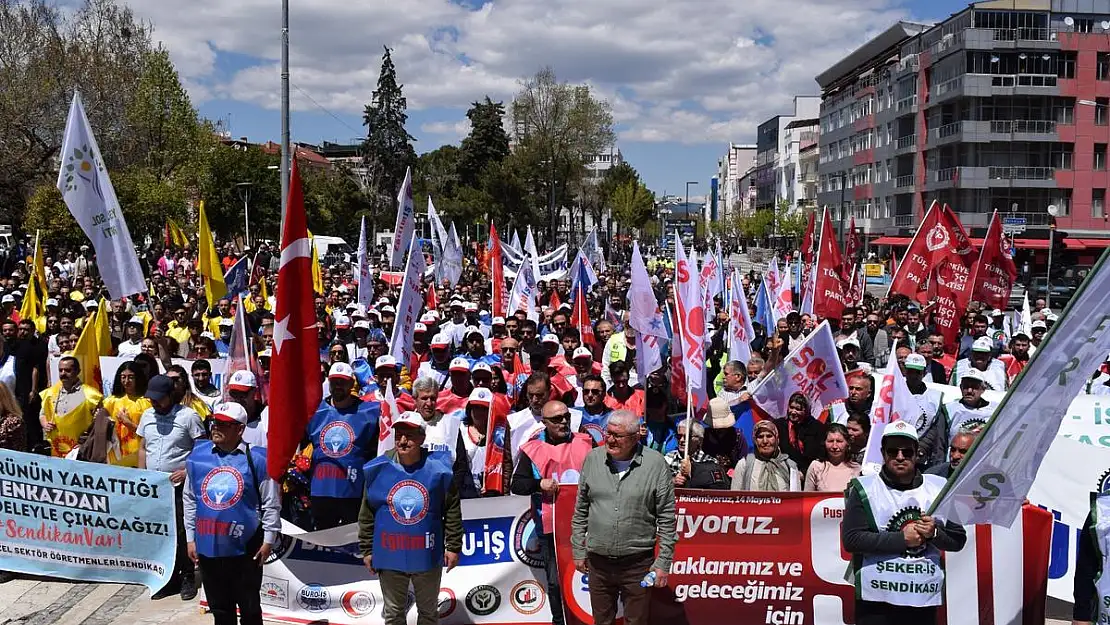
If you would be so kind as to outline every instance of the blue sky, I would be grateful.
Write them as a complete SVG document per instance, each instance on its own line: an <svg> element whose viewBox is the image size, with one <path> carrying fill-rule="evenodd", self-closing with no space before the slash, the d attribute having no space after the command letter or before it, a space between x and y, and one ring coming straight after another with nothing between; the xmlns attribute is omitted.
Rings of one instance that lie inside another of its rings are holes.
<svg viewBox="0 0 1110 625"><path fill-rule="evenodd" d="M306 142L348 142L363 133L361 113L375 86L383 44L390 46L410 105L409 129L419 154L459 140L467 131L465 112L471 102L486 96L509 101L520 79L549 64L562 80L588 83L612 105L621 152L656 193L684 194L686 181L699 181L690 194L704 194L728 143L754 143L756 125L775 114L791 112L791 95L819 93L812 77L898 19L935 21L965 7L967 3L948 0L704 0L683 3L646 0L410 0L404 2L317 0L291 14L293 139ZM193 0L187 3L147 0L131 3L139 16L153 21L156 36L168 47L202 116L228 122L230 133L258 142L279 139L279 14L271 0Z"/></svg>

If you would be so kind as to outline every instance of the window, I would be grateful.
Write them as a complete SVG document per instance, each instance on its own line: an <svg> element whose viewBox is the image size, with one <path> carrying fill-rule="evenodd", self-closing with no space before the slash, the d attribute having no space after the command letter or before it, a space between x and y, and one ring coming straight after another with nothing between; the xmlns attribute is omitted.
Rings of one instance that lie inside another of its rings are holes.
<svg viewBox="0 0 1110 625"><path fill-rule="evenodd" d="M1103 143L1094 143L1093 165L1095 170L1107 170L1107 144Z"/></svg>
<svg viewBox="0 0 1110 625"><path fill-rule="evenodd" d="M1054 105L1053 114L1056 121L1059 124L1069 125L1074 124L1074 100L1069 98L1059 98Z"/></svg>
<svg viewBox="0 0 1110 625"><path fill-rule="evenodd" d="M1108 125L1110 121L1110 115L1108 115L1108 109L1110 109L1110 99L1106 98L1097 98L1095 108L1095 124L1102 126Z"/></svg>
<svg viewBox="0 0 1110 625"><path fill-rule="evenodd" d="M1095 218L1106 218L1105 209L1105 201L1106 189L1092 189L1092 193L1091 216Z"/></svg>
<svg viewBox="0 0 1110 625"><path fill-rule="evenodd" d="M1076 75L1077 52L1061 52L1057 62L1057 77L1067 79L1074 79Z"/></svg>
<svg viewBox="0 0 1110 625"><path fill-rule="evenodd" d="M1074 19L1074 31L1081 33L1092 33L1094 26L1094 19Z"/></svg>
<svg viewBox="0 0 1110 625"><path fill-rule="evenodd" d="M1050 162L1052 167L1056 169L1067 170L1072 169L1073 155L1073 148L1072 144L1062 144L1058 143L1052 145L1050 156Z"/></svg>
<svg viewBox="0 0 1110 625"><path fill-rule="evenodd" d="M1110 80L1110 53L1097 52L1096 73L1096 80Z"/></svg>

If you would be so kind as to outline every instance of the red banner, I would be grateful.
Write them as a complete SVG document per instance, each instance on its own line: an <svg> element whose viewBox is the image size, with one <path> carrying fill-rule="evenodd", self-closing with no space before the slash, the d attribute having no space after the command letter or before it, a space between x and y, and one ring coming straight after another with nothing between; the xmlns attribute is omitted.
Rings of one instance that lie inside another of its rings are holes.
<svg viewBox="0 0 1110 625"><path fill-rule="evenodd" d="M935 265L935 254L946 246L947 240L942 230L937 230L942 210L935 201L926 213L920 226L912 239L902 260L894 271L889 292L901 294L924 303L928 301L926 292L929 278Z"/></svg>
<svg viewBox="0 0 1110 625"><path fill-rule="evenodd" d="M850 217L849 229L844 241L844 255L843 276L847 282L850 278L851 267L857 264L857 257L862 247L862 243L856 230L854 219L854 215Z"/></svg>
<svg viewBox="0 0 1110 625"><path fill-rule="evenodd" d="M824 318L831 319L839 319L843 310L848 289L843 276L843 260L832 227L827 207L824 215L817 259L814 301L814 312Z"/></svg>
<svg viewBox="0 0 1110 625"><path fill-rule="evenodd" d="M1009 242L1003 237L1002 220L996 210L992 217L983 245L973 281L973 299L984 303L997 309L1005 310L1009 303L1010 293L1017 276L1017 269L1013 259Z"/></svg>
<svg viewBox="0 0 1110 625"><path fill-rule="evenodd" d="M854 586L844 579L850 558L840 547L840 521L843 514L843 497L835 493L757 493L679 489L677 495L678 541L667 587L652 592L651 621L671 625L742 623L839 625L854 623ZM946 554L945 605L941 607L938 621L950 625L993 625L997 623L1044 624L1052 514L1028 505L1013 528L978 526L969 528L969 540L963 551ZM565 485L559 489L555 513L556 546L567 624L592 625L587 575L574 569L570 537L576 487Z"/></svg>
<svg viewBox="0 0 1110 625"><path fill-rule="evenodd" d="M936 303L932 319L948 345L958 344L960 332L960 319L967 309L971 298L971 270L974 250L958 217L948 206L944 205L941 210L938 225L933 228L936 234L930 233L930 241L938 246L934 253L934 267L933 279L935 283Z"/></svg>
<svg viewBox="0 0 1110 625"><path fill-rule="evenodd" d="M489 271L491 282L491 305L493 317L505 317L505 305L507 301L505 290L501 244L494 223L490 222L489 261Z"/></svg>

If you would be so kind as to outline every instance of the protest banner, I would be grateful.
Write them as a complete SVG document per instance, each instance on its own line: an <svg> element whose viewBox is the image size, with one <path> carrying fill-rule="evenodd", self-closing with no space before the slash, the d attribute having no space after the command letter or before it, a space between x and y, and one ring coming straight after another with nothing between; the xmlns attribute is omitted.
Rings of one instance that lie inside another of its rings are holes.
<svg viewBox="0 0 1110 625"><path fill-rule="evenodd" d="M839 625L854 622L854 586L844 578L849 562L841 548L840 527L844 498L838 493L749 493L679 489L677 493L678 539L667 589L652 593L652 619L676 625L717 624L728 614L728 622L745 623ZM985 625L991 623L1044 624L1044 590L1048 557L1047 541L1052 518L1042 510L1028 505L1013 528L978 526L968 528L968 542L963 551L945 554L946 584L941 618L949 625ZM569 535L577 487L561 486L556 504L555 517L556 546L568 625L592 625L587 575L575 571Z"/></svg>
<svg viewBox="0 0 1110 625"><path fill-rule="evenodd" d="M439 599L440 623L472 623L495 624L551 623L540 545L528 497L510 497L462 501L463 543L458 566L442 578ZM368 572L357 552L357 526L353 524L320 532L306 533L285 523L282 539L264 567L261 599L265 619L285 623L327 622L336 625L382 623L383 600L377 576ZM208 605L201 594L201 606Z"/></svg>
<svg viewBox="0 0 1110 625"><path fill-rule="evenodd" d="M176 522L173 488L166 473L59 459L0 449L0 518L4 519L0 533L0 570L35 575L92 581L142 584L154 591L165 585L171 576L176 552Z"/></svg>

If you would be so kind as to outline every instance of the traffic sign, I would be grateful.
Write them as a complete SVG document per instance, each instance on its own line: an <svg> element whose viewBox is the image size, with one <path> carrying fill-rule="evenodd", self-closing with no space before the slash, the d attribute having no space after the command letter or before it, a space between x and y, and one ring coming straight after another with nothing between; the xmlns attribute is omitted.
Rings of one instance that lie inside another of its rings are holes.
<svg viewBox="0 0 1110 625"><path fill-rule="evenodd" d="M1027 222L1026 218L1022 217L1003 217L1003 232L1006 234L1015 234L1024 232L1026 228Z"/></svg>

